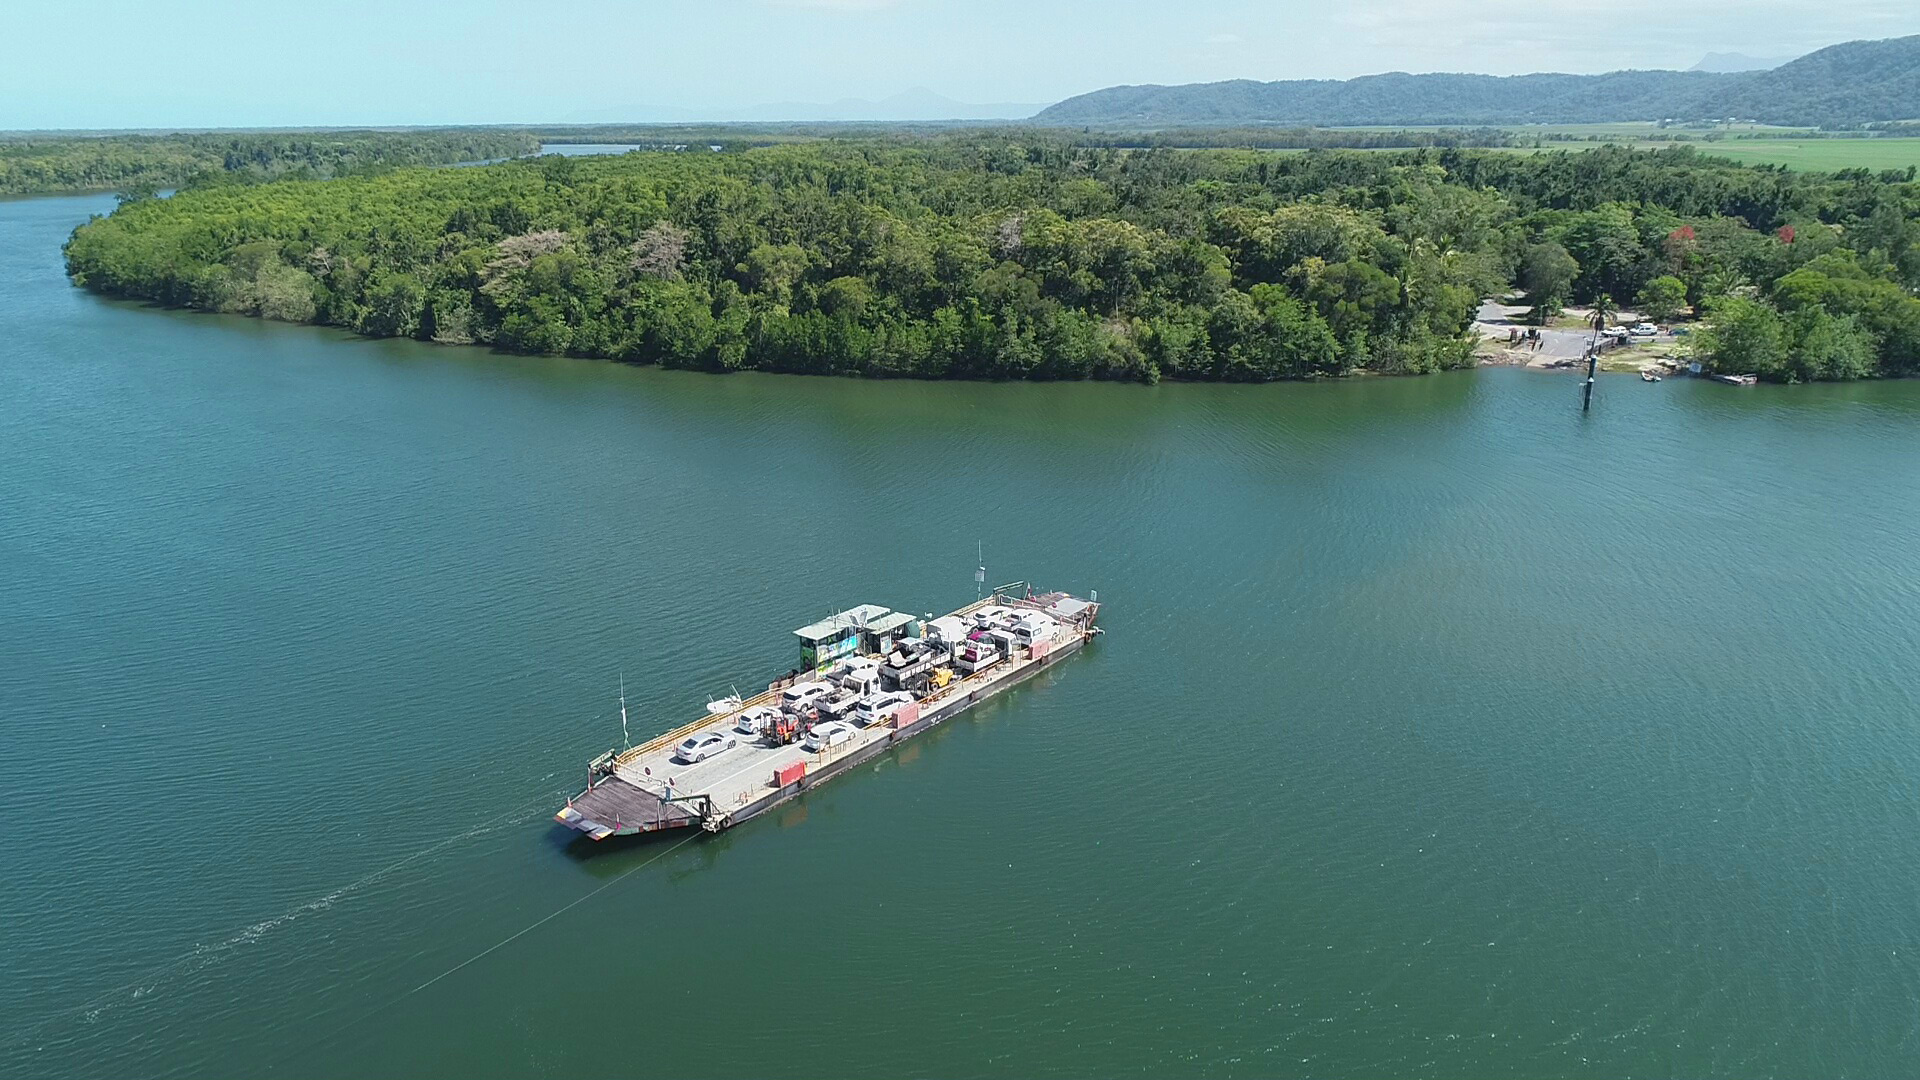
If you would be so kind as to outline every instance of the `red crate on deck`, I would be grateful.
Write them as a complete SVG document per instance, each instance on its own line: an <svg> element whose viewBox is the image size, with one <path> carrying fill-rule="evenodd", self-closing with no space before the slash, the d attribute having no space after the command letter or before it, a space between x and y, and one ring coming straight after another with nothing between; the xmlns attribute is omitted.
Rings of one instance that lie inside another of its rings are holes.
<svg viewBox="0 0 1920 1080"><path fill-rule="evenodd" d="M1038 640L1033 642L1030 648L1030 653L1033 659L1038 659L1043 658L1051 652L1052 646L1052 642L1047 640Z"/></svg>
<svg viewBox="0 0 1920 1080"><path fill-rule="evenodd" d="M896 729L904 729L919 720L919 702L911 702L898 707L894 717L894 725Z"/></svg>
<svg viewBox="0 0 1920 1080"><path fill-rule="evenodd" d="M806 762L802 761L775 770L775 779L776 787L784 787L794 783L804 777L806 769Z"/></svg>

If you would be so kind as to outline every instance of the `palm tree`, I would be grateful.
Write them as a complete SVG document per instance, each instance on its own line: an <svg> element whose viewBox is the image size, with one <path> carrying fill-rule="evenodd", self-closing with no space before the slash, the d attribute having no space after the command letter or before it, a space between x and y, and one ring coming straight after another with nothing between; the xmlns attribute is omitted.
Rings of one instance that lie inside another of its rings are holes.
<svg viewBox="0 0 1920 1080"><path fill-rule="evenodd" d="M1705 274L1701 280L1699 291L1702 302L1733 295L1751 284L1737 269L1726 267L1716 267Z"/></svg>
<svg viewBox="0 0 1920 1080"><path fill-rule="evenodd" d="M1607 328L1611 319L1618 311L1618 307L1609 293L1602 292L1595 299L1590 321L1594 331L1590 349L1597 352L1601 332Z"/></svg>
<svg viewBox="0 0 1920 1080"><path fill-rule="evenodd" d="M1602 292L1595 299L1591 317L1594 333L1587 355L1587 375L1583 388L1583 411L1590 409L1594 383L1594 375L1598 361L1600 332L1606 328L1612 316L1619 310L1609 293Z"/></svg>
<svg viewBox="0 0 1920 1080"><path fill-rule="evenodd" d="M1618 307L1609 293L1604 292L1599 294L1594 303L1591 317L1591 321L1596 332L1603 330L1609 325L1609 320L1618 313Z"/></svg>

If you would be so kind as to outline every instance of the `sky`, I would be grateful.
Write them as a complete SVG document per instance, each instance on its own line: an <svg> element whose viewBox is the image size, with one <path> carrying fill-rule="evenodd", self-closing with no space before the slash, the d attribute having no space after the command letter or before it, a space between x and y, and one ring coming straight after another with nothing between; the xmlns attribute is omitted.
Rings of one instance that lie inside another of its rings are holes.
<svg viewBox="0 0 1920 1080"><path fill-rule="evenodd" d="M1709 51L1784 57L1846 40L1920 34L1920 11L1911 0L1587 0L884 0L169 0L25 0L5 16L5 60L0 62L0 129L614 122L720 117L770 103L881 99L920 87L963 103L1049 102L1114 84L1347 77L1384 71L1596 72L1629 68L1688 68Z"/></svg>

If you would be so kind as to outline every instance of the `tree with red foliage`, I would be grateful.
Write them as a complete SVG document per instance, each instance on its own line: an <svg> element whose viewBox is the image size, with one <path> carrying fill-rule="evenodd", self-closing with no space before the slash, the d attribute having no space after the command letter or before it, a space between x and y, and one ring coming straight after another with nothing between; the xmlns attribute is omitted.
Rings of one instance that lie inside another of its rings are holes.
<svg viewBox="0 0 1920 1080"><path fill-rule="evenodd" d="M1697 233L1691 225L1682 225L1672 230L1666 237L1663 246L1669 268L1675 273L1680 273L1685 269L1689 258L1698 248Z"/></svg>

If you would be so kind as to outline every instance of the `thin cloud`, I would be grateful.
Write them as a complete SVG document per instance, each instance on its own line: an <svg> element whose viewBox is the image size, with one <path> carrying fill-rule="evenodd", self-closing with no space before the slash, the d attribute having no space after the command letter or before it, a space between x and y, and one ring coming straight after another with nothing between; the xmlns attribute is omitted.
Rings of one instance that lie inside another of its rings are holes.
<svg viewBox="0 0 1920 1080"><path fill-rule="evenodd" d="M860 13L884 10L898 7L900 0L765 0L770 6L782 8L841 13Z"/></svg>

